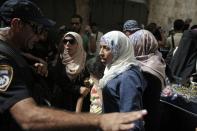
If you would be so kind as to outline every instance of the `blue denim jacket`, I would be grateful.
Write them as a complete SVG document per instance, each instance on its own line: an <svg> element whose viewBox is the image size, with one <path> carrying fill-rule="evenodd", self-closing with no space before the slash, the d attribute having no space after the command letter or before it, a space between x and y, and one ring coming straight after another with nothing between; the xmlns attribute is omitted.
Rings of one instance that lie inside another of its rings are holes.
<svg viewBox="0 0 197 131"><path fill-rule="evenodd" d="M126 112L138 110L142 109L142 96L146 86L143 76L138 67L134 66L132 66L129 70L125 71L117 76L113 79L109 81L103 89L103 111L104 113L117 112ZM141 131L141 130L143 127L143 122L138 122L140 121L136 122L136 127Z"/></svg>

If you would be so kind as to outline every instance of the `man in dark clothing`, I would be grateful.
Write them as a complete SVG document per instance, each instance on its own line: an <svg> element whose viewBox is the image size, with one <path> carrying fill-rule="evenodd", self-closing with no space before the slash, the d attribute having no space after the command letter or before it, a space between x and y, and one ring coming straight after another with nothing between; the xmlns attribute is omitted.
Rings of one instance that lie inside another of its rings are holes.
<svg viewBox="0 0 197 131"><path fill-rule="evenodd" d="M190 78L193 73L196 73L196 69L197 55L197 30L193 29L195 30L189 30L184 32L178 48L173 57L172 58L170 65L171 71L173 76L177 78L178 76L181 80L179 81L183 84L188 83Z"/></svg>

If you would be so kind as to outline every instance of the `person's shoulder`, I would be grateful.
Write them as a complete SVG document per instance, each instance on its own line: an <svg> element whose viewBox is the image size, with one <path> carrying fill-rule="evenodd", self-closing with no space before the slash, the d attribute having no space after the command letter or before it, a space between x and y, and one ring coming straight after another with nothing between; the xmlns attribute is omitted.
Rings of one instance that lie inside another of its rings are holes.
<svg viewBox="0 0 197 131"><path fill-rule="evenodd" d="M9 60L8 57L4 56L5 55L0 54L0 92L6 91L8 87L12 80L14 69L12 68L14 67Z"/></svg>
<svg viewBox="0 0 197 131"><path fill-rule="evenodd" d="M132 65L129 69L128 71L131 72L135 72L140 73L141 72L140 67L136 65Z"/></svg>
<svg viewBox="0 0 197 131"><path fill-rule="evenodd" d="M0 52L0 65L3 64L10 64L11 66L12 62L12 61L10 57L2 54Z"/></svg>
<svg viewBox="0 0 197 131"><path fill-rule="evenodd" d="M133 66L135 65L131 66L128 70L126 70L119 75L119 78L120 76L123 80L124 79L128 77L134 76L141 73L140 68L137 66Z"/></svg>
<svg viewBox="0 0 197 131"><path fill-rule="evenodd" d="M8 56L7 58L4 54L3 56L0 52L0 60L4 59L8 59Z"/></svg>
<svg viewBox="0 0 197 131"><path fill-rule="evenodd" d="M98 35L101 36L103 35L103 32L98 31Z"/></svg>
<svg viewBox="0 0 197 131"><path fill-rule="evenodd" d="M175 33L174 36L174 37L178 37L176 36L180 37L181 36L182 38L183 33L181 32L177 32L179 33Z"/></svg>
<svg viewBox="0 0 197 131"><path fill-rule="evenodd" d="M81 34L82 39L88 39L88 35L86 33L82 33L84 34Z"/></svg>
<svg viewBox="0 0 197 131"><path fill-rule="evenodd" d="M13 66L13 68L16 64L14 60L13 61L13 57L12 59L11 57L0 53L0 65L6 65Z"/></svg>
<svg viewBox="0 0 197 131"><path fill-rule="evenodd" d="M127 72L127 77L131 77L142 78L143 76L142 70L141 70L139 66L133 66L135 65L131 66L131 67Z"/></svg>

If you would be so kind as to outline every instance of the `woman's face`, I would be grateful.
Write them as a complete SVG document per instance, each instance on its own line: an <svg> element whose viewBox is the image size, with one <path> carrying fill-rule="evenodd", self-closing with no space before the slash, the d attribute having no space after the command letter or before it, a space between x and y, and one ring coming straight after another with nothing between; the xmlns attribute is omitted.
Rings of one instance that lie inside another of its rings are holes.
<svg viewBox="0 0 197 131"><path fill-rule="evenodd" d="M106 65L111 63L113 58L112 52L111 51L107 44L103 42L101 42L100 45L100 50L99 55L102 63Z"/></svg>
<svg viewBox="0 0 197 131"><path fill-rule="evenodd" d="M77 49L76 51L77 46L77 42L74 38L70 36L67 36L63 39L64 49L67 50L68 54L71 56L76 53Z"/></svg>

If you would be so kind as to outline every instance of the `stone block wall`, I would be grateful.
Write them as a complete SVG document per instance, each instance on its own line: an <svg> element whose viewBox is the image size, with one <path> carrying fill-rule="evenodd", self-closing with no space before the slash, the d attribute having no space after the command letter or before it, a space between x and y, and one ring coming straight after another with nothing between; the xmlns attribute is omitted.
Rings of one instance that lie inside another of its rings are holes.
<svg viewBox="0 0 197 131"><path fill-rule="evenodd" d="M149 0L149 8L148 23L152 22L156 22L158 25L162 26L165 30L169 30L172 26L173 21L176 19L182 19L184 20L191 17L192 21L191 25L196 24L197 24L197 0Z"/></svg>

